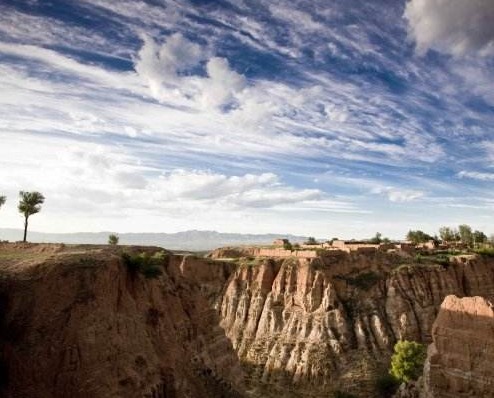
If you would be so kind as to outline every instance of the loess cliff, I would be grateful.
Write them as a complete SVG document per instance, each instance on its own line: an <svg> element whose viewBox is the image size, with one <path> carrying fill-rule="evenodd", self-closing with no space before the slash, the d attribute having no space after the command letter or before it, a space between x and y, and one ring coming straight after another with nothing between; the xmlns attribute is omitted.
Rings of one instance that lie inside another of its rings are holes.
<svg viewBox="0 0 494 398"><path fill-rule="evenodd" d="M375 379L386 372L393 344L400 338L431 343L432 326L445 296L494 296L494 258L475 256L417 259L393 253L333 253L313 258L282 258L252 257L248 250L221 250L211 254L214 259L175 255L158 248L0 244L0 396L8 398L83 397L215 398L252 397L331 397L338 391L351 393L359 397L377 397ZM132 270L122 259L121 250L133 253L162 253L161 275L153 279Z"/></svg>
<svg viewBox="0 0 494 398"><path fill-rule="evenodd" d="M392 347L398 338L427 342L431 342L431 329L441 303L446 295L455 294L459 296L486 295L494 293L494 260L472 256L460 256L445 262L416 263L394 254L377 253L371 254L355 254L337 253L333 256L314 259L252 259L242 262L228 283L221 306L221 323L232 342L246 372L249 392L258 397L327 397L338 391L349 392L362 397L379 396L375 389L375 379L386 372Z"/></svg>
<svg viewBox="0 0 494 398"><path fill-rule="evenodd" d="M442 304L437 318L432 329L433 341L428 350L428 356L424 370L424 385L423 398L429 398L494 397L494 306L492 300L482 297L475 297L459 298L455 296L448 296Z"/></svg>
<svg viewBox="0 0 494 398"><path fill-rule="evenodd" d="M232 270L230 264L210 262L189 257L167 255L160 278L150 279L129 272L115 249L90 246L24 245L1 244L0 252L0 396L8 398L43 398L66 397L76 398L139 397L161 398L198 397L238 397L242 388L243 376L231 344L220 327L218 315L211 304L221 293L224 284ZM152 253L159 249L144 248Z"/></svg>

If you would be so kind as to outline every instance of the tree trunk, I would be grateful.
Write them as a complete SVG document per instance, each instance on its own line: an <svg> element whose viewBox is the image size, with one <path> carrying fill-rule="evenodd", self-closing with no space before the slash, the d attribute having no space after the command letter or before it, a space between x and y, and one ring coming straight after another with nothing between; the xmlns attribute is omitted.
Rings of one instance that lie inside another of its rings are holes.
<svg viewBox="0 0 494 398"><path fill-rule="evenodd" d="M25 216L24 233L23 242L26 242L27 235L28 221L28 217L26 214Z"/></svg>

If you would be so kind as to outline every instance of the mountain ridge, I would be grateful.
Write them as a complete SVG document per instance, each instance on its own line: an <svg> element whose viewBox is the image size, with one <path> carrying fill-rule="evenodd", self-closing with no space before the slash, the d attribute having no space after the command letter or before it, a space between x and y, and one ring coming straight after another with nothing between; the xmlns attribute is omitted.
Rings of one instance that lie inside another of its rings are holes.
<svg viewBox="0 0 494 398"><path fill-rule="evenodd" d="M223 246L247 244L270 244L275 238L286 238L294 242L302 242L308 237L289 234L275 234L277 233L255 234L227 233L223 232L203 230L188 230L172 233L157 232L137 233L119 233L119 243L126 245L145 245L160 246L172 250L185 250L196 251L211 250ZM36 243L56 243L79 244L107 244L108 236L113 231L87 232L63 233L52 233L33 231L28 231L28 241ZM17 241L22 239L22 229L0 228L0 240Z"/></svg>

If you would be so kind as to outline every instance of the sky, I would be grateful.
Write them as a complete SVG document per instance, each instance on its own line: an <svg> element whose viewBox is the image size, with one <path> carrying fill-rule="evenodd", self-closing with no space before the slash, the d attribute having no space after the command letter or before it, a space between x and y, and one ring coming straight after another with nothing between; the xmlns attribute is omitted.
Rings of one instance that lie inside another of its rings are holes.
<svg viewBox="0 0 494 398"><path fill-rule="evenodd" d="M0 0L0 194L7 195L7 202L0 210L0 228L22 228L22 218L16 209L19 191L41 191L46 197L42 212L31 217L30 229L47 232L105 231L128 232L174 232L192 229L247 233L291 233L323 237L366 238L378 232L393 238L402 238L410 228L435 233L440 226L467 223L490 234L494 232L494 4L491 0L215 0L77 0Z"/></svg>

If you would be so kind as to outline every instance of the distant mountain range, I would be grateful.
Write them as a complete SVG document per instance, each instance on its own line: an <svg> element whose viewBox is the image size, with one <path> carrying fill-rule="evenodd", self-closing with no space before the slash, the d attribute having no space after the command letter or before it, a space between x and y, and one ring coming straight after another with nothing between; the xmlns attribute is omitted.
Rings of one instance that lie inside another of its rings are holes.
<svg viewBox="0 0 494 398"><path fill-rule="evenodd" d="M119 234L119 243L123 245L142 245L159 246L170 250L201 251L211 250L220 247L234 245L270 244L275 238L286 238L293 242L301 242L307 239L307 237L301 236L277 234L252 234L222 233L215 231L206 231L190 230L176 233L125 233ZM110 232L104 232L90 233L86 232L72 233L48 233L28 231L28 238L29 242L56 243L79 244L103 244L107 243ZM4 229L0 228L0 240L17 241L22 240L23 231L19 229Z"/></svg>

